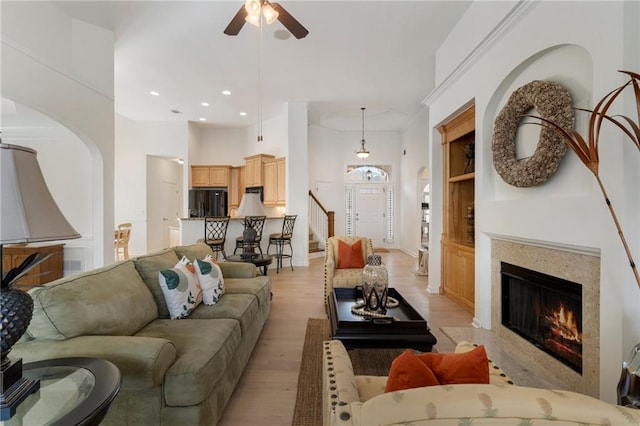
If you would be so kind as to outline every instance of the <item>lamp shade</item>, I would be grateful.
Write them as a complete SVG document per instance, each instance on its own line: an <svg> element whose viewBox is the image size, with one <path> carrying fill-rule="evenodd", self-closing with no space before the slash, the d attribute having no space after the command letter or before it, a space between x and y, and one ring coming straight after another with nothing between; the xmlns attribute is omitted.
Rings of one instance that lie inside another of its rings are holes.
<svg viewBox="0 0 640 426"><path fill-rule="evenodd" d="M0 244L46 241L79 238L80 234L72 227L63 215L51 195L46 184L37 160L37 152L32 149L20 146L0 143Z"/></svg>
<svg viewBox="0 0 640 426"><path fill-rule="evenodd" d="M265 209L263 204L260 199L260 195L257 193L244 193L239 207L235 215L240 217L253 216L262 216L266 215Z"/></svg>

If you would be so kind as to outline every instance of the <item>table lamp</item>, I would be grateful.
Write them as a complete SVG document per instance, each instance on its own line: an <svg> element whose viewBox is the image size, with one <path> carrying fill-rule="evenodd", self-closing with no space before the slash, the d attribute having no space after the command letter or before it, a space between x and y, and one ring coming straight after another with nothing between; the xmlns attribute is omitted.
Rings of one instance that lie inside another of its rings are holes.
<svg viewBox="0 0 640 426"><path fill-rule="evenodd" d="M50 194L37 161L35 149L2 143L0 138L0 260L2 259L2 245L10 243L26 243L79 238L80 236L65 218ZM33 301L30 295L12 286L14 282L22 277L37 264L47 258L33 253L18 267L4 272L0 261L0 391L0 420L9 419L15 412L19 404L31 394L39 390L39 381L27 379L22 376L22 359L13 360L8 357L11 348L22 336L28 327L33 311Z"/></svg>
<svg viewBox="0 0 640 426"><path fill-rule="evenodd" d="M253 228L251 223L245 218L248 216L265 216L266 214L264 207L260 198L260 194L256 193L244 193L242 197L240 205L235 216L245 217L244 223L243 240L243 252L242 256L246 257L254 255L254 245L257 234L256 230Z"/></svg>

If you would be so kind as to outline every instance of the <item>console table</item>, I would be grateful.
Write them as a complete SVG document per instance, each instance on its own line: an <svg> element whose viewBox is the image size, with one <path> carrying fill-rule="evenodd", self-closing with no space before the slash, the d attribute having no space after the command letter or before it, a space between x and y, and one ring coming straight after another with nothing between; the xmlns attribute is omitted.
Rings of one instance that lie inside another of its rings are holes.
<svg viewBox="0 0 640 426"><path fill-rule="evenodd" d="M40 244L16 244L6 245L2 247L3 257L3 272L18 266L30 255L34 253L47 254L51 254L51 256L35 267L21 279L15 283L15 287L21 290L27 291L32 288L63 277L63 250L64 244L58 243L44 243Z"/></svg>

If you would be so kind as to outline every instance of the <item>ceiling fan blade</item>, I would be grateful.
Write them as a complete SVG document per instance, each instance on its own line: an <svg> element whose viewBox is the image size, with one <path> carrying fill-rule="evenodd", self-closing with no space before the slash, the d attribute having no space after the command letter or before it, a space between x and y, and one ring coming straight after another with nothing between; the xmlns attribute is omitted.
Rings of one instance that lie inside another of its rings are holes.
<svg viewBox="0 0 640 426"><path fill-rule="evenodd" d="M308 35L309 31L301 24L278 3L271 3L274 10L278 12L278 20L298 39L304 38Z"/></svg>
<svg viewBox="0 0 640 426"><path fill-rule="evenodd" d="M246 22L245 19L247 15L247 12L243 4L240 9L233 18L223 32L226 34L232 36L238 35L244 24Z"/></svg>

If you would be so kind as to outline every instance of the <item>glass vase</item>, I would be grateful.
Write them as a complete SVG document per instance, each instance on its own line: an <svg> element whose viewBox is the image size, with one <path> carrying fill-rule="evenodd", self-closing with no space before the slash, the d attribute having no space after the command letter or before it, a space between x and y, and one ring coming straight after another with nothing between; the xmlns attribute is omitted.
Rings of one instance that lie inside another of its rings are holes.
<svg viewBox="0 0 640 426"><path fill-rule="evenodd" d="M386 312L388 293L388 273L386 268L383 264L380 255L369 255L367 258L367 263L363 269L363 297L365 305L365 309L373 312L377 311Z"/></svg>
<svg viewBox="0 0 640 426"><path fill-rule="evenodd" d="M640 409L640 344L637 344L632 350L628 358L623 362L622 367L621 375L617 388L618 404L624 406Z"/></svg>

